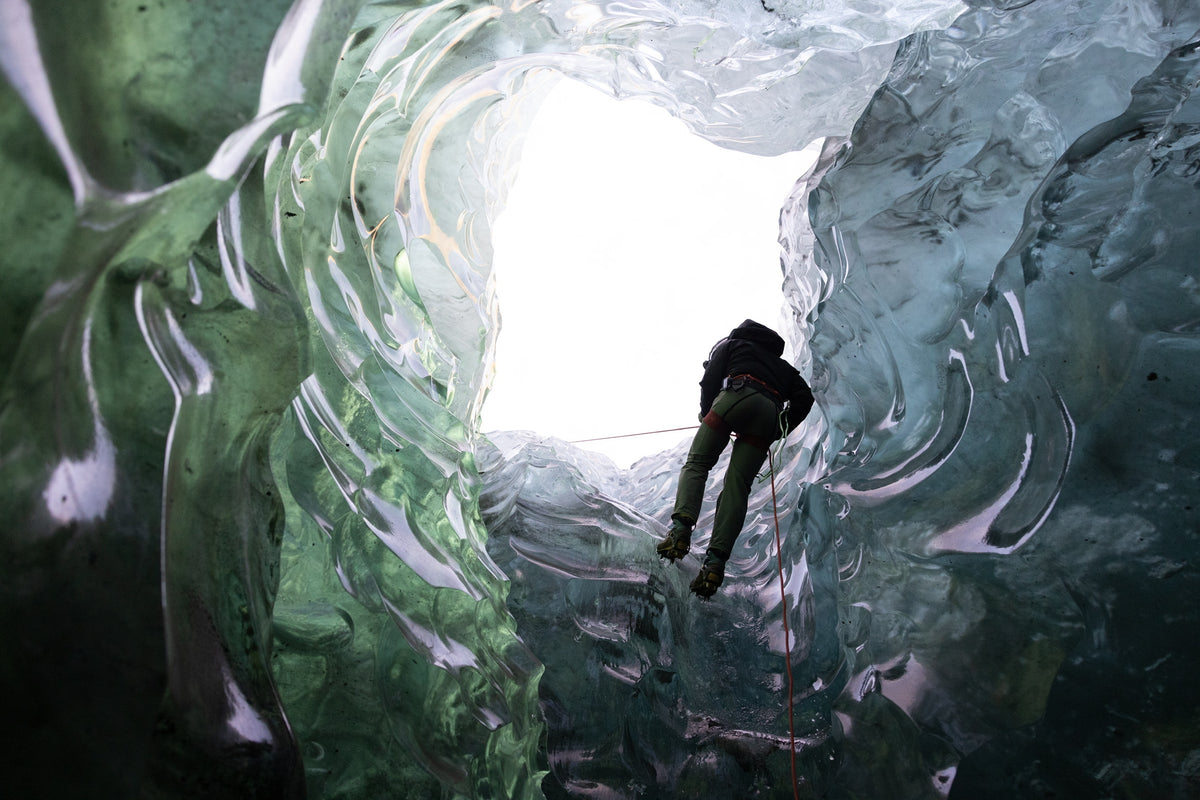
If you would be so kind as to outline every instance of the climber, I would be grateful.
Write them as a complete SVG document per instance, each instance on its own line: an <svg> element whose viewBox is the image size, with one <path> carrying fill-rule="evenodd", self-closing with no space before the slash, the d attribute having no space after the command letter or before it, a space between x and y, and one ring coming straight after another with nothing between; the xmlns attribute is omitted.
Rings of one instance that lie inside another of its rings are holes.
<svg viewBox="0 0 1200 800"><path fill-rule="evenodd" d="M725 564L744 523L750 489L767 456L769 444L793 430L806 417L814 402L810 388L795 368L781 357L785 345L778 333L748 318L711 349L701 382L700 424L681 472L670 530L656 548L658 555L671 561L685 556L690 548L692 531L698 518L708 475L729 441L731 433L736 435L724 484L716 504L713 532L700 572L690 585L690 590L702 598L710 598L723 581Z"/></svg>

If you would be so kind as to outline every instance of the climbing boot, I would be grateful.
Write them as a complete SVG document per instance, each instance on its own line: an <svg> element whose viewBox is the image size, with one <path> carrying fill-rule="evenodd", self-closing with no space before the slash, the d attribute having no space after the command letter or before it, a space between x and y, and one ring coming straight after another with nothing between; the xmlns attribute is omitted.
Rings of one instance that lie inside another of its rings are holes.
<svg viewBox="0 0 1200 800"><path fill-rule="evenodd" d="M692 526L678 519L673 519L671 527L666 537L656 545L656 550L660 558L668 559L672 564L676 559L680 559L688 554L691 542Z"/></svg>
<svg viewBox="0 0 1200 800"><path fill-rule="evenodd" d="M725 565L727 558L709 550L697 577L690 584L690 590L702 599L709 599L723 582Z"/></svg>

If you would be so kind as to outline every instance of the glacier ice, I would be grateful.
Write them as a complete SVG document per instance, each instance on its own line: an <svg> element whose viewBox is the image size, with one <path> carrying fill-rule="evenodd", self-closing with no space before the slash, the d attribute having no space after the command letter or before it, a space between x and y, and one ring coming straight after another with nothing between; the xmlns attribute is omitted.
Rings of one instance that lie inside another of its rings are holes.
<svg viewBox="0 0 1200 800"><path fill-rule="evenodd" d="M0 490L6 783L27 796L534 797L834 797L1187 796L1198 791L1200 735L1192 718L1197 479L1197 156L1200 9L1179 0L1080 0L716 3L709 0L408 3L344 0L86 5L0 1L0 172L9 190L0 276ZM702 606L684 591L689 571L657 565L651 543L668 514L682 447L623 471L553 438L478 430L500 318L490 273L490 224L519 165L522 129L559 75L659 104L716 144L770 156L825 138L822 157L781 209L782 285L799 365L812 379L821 412L788 440L756 493L722 594ZM783 537L777 578L774 508Z"/></svg>

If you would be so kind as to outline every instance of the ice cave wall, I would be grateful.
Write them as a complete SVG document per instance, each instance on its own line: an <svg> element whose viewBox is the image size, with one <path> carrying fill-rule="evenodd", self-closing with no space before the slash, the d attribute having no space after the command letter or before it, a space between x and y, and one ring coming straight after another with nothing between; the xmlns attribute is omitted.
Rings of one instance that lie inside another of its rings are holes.
<svg viewBox="0 0 1200 800"><path fill-rule="evenodd" d="M790 796L783 663L795 670L802 791L849 797L1011 796L1013 791L1154 796L1194 789L1200 759L1187 676L1194 597L1195 396L1194 57L1197 11L1173 2L894 4L525 4L279 3L254 7L123 3L100 8L4 2L3 175L24 201L5 217L2 453L5 714L23 734L6 754L17 786L169 797L268 792L282 796L688 796L701 787L733 796ZM822 161L782 211L784 291L822 410L780 453L779 477L792 647L782 640L767 486L757 492L722 603L689 604L682 574L652 564L650 537L667 512L680 450L619 475L562 443L476 431L498 325L486 227L518 162L521 126L555 73L664 104L704 137L757 153L781 152L830 135Z"/></svg>
<svg viewBox="0 0 1200 800"><path fill-rule="evenodd" d="M1182 254L1194 246L1194 115L1196 13L1181 5L1032 4L1014 13L979 10L960 18L949 34L915 38L822 181L805 199L813 233L798 240L796 250L846 277L841 296L824 301L813 340L814 360L831 380L826 403L846 441L827 487L836 506L850 510L838 528L840 557L854 565L854 580L840 582L844 605L861 634L867 684L970 755L956 770L954 796L998 796L1005 791L1091 796L1121 791L1139 797L1195 790L1196 735L1171 700L1183 678L1170 664L1188 660L1186 599L1195 587L1186 565L1195 543L1193 410L1180 392L1195 380L1179 359L1195 347L1194 259ZM933 280L915 285L896 274L920 263ZM976 698L952 712L945 697ZM957 509L950 518L934 511L947 502ZM899 665L894 687L882 668ZM904 686L918 674L921 690Z"/></svg>

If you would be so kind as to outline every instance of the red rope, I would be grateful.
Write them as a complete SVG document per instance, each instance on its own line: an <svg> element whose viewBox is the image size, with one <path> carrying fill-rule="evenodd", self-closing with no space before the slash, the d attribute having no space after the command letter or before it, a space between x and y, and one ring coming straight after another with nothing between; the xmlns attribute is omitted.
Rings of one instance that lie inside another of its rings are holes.
<svg viewBox="0 0 1200 800"><path fill-rule="evenodd" d="M784 578L780 531L774 476L773 456L768 448L771 483L778 571L781 593L783 624L785 636L785 659L788 688L788 722L789 726L791 778L794 798L799 799L796 763L796 747L794 723L794 694L790 655L790 637L785 583Z"/></svg>
<svg viewBox="0 0 1200 800"><path fill-rule="evenodd" d="M692 425L683 427L642 432L618 435L600 437L578 440L572 440L568 443L582 443L623 438L642 436L670 432L674 432L688 430L693 430L699 427L699 425Z"/></svg>

